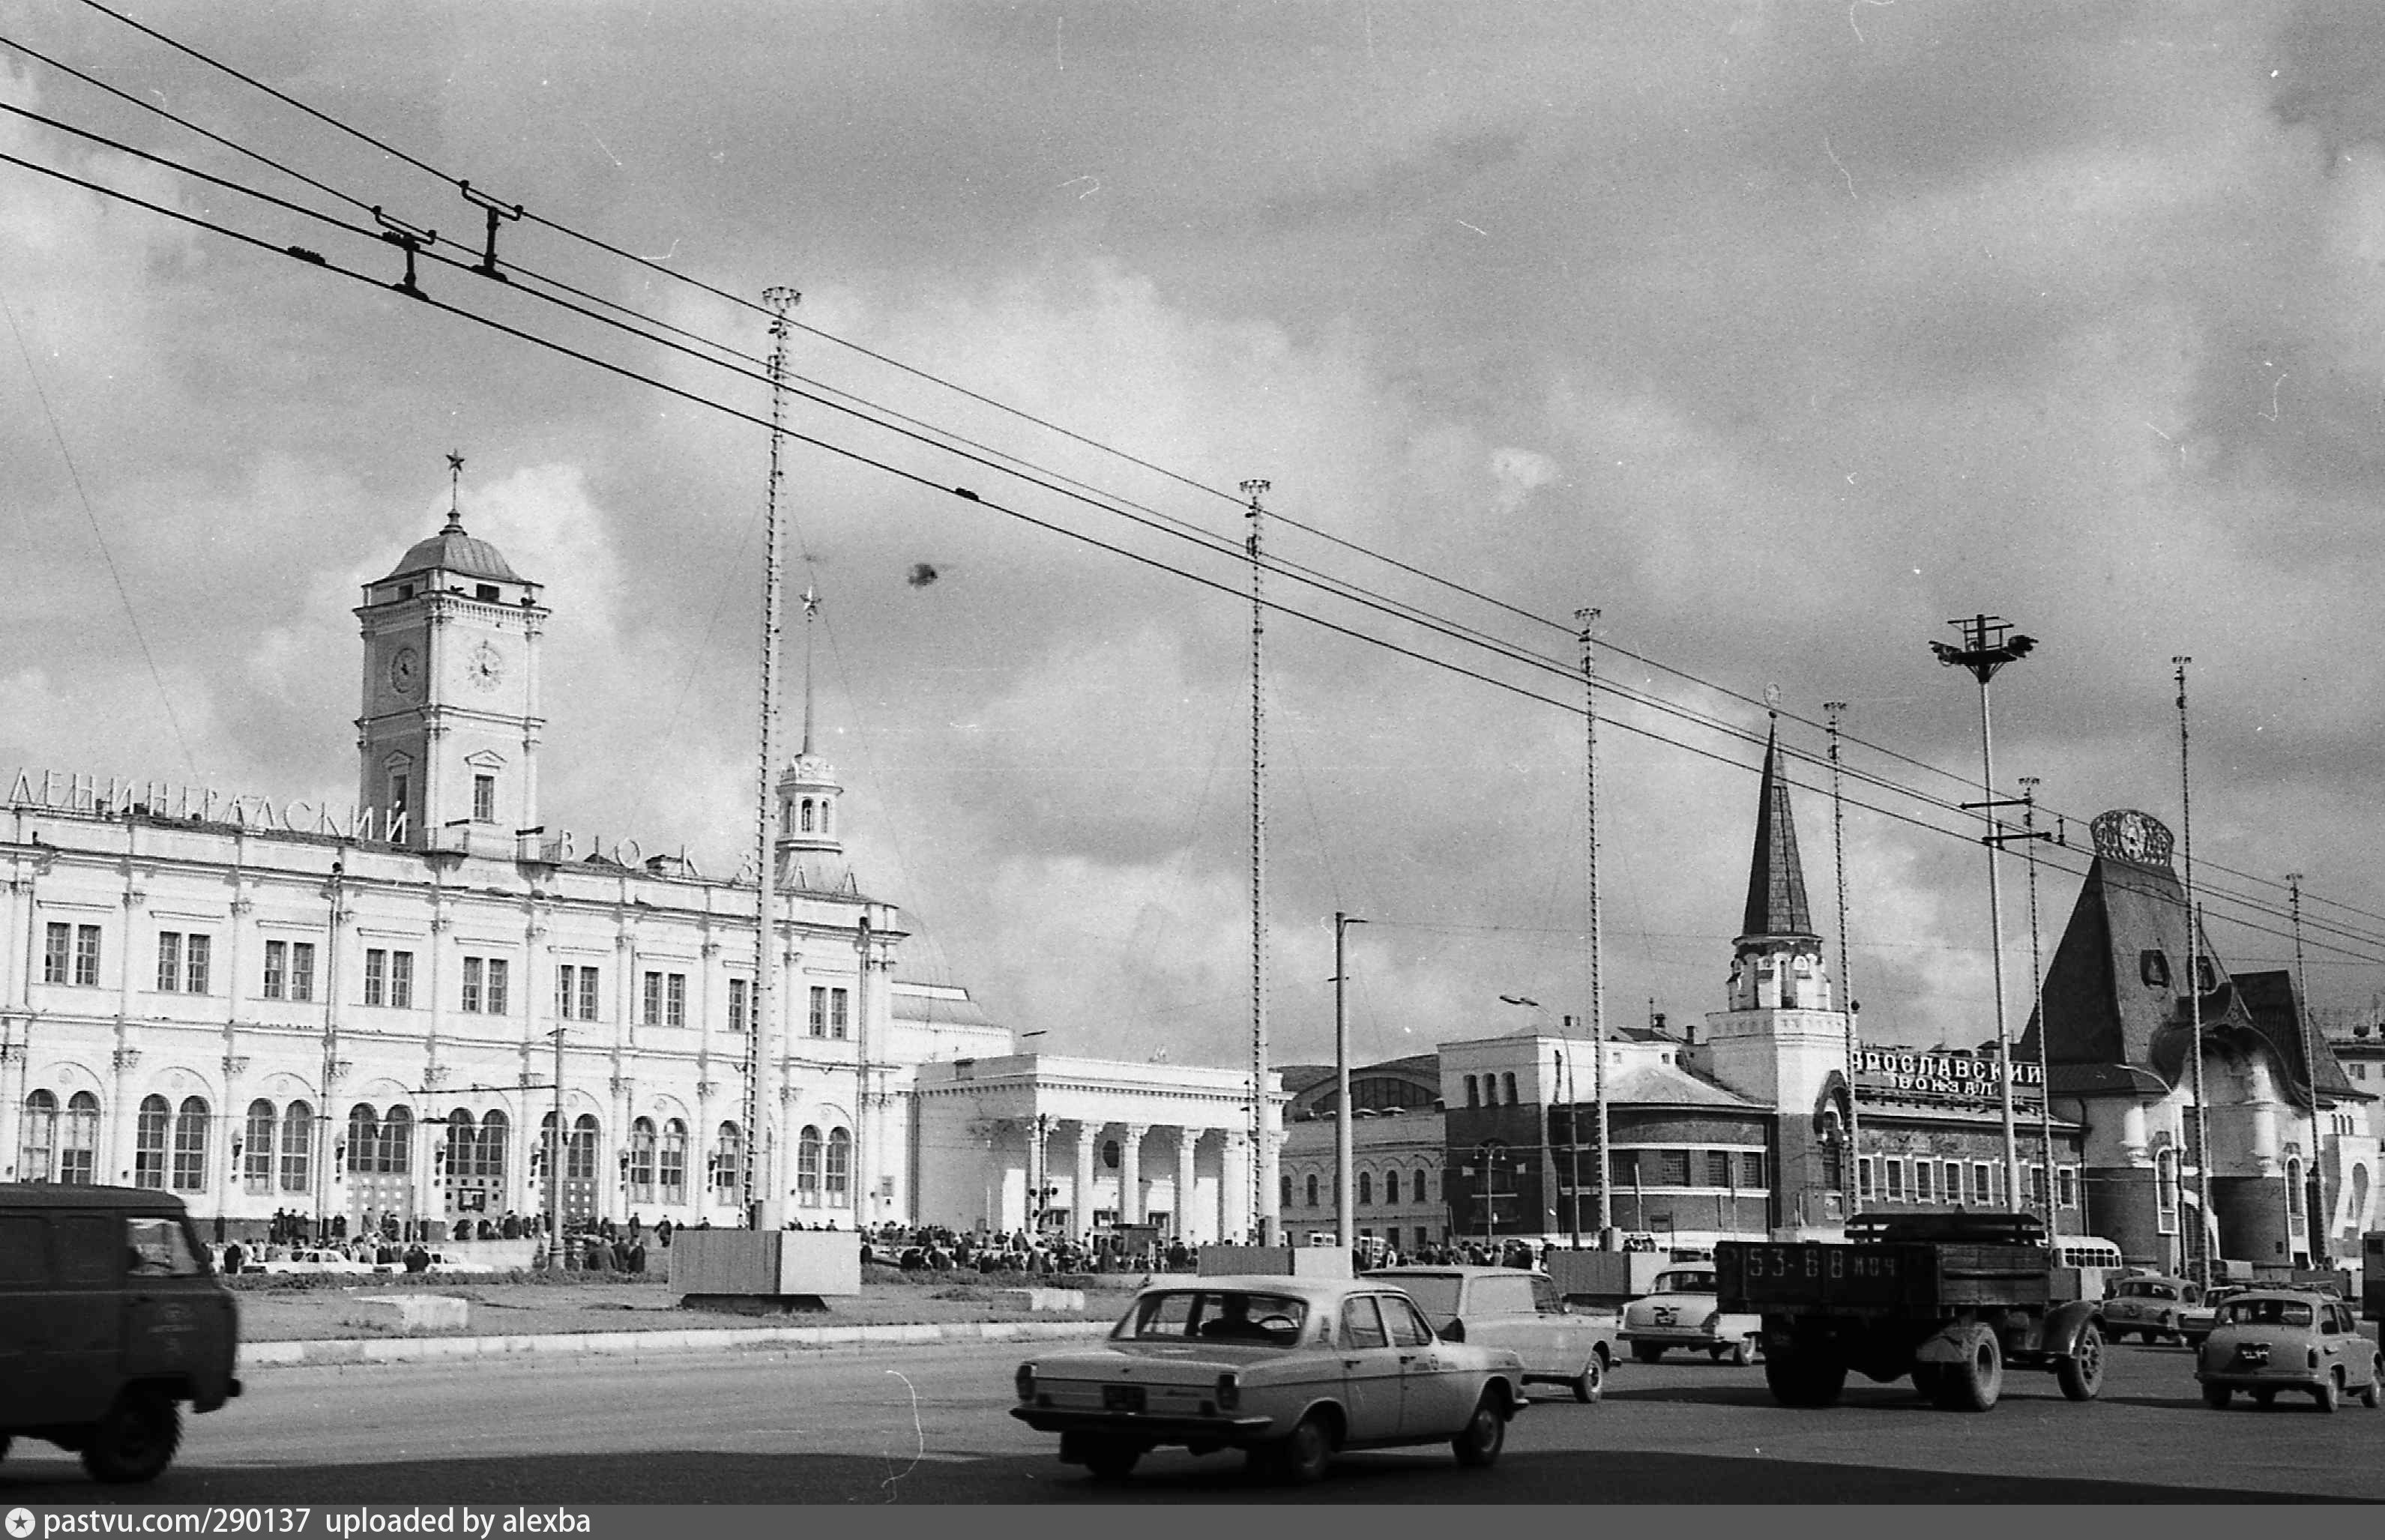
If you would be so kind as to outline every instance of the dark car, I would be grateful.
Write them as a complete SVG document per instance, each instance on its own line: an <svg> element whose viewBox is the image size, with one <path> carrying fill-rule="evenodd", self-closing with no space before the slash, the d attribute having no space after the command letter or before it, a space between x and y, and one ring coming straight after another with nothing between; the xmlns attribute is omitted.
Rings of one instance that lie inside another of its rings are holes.
<svg viewBox="0 0 2385 1540"><path fill-rule="evenodd" d="M238 1336L236 1303L218 1278L179 1198L150 1189L16 1184L0 1187L0 1455L16 1435L38 1437L77 1453L93 1477L106 1483L146 1482L166 1470L180 1445L181 1403L201 1413L217 1410L242 1389L234 1372Z"/></svg>

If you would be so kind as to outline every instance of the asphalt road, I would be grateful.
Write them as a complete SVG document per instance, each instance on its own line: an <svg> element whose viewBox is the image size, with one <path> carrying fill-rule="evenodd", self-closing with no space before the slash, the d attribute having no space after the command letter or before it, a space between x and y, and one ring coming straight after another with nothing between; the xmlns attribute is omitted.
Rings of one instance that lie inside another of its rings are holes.
<svg viewBox="0 0 2385 1540"><path fill-rule="evenodd" d="M1542 1399L1519 1417L1494 1470L1460 1471L1444 1447L1348 1456L1319 1487L1290 1492L1252 1484L1236 1457L1155 1453L1124 1486L1097 1485L1053 1458L1056 1444L1006 1416L1018 1347L974 1345L884 1351L660 1358L642 1364L592 1358L510 1367L400 1366L266 1371L225 1410L188 1421L182 1457L160 1482L130 1494L94 1486L52 1446L21 1442L0 1466L0 1505L163 1501L198 1503L1202 1503L2166 1502L2385 1499L2385 1414L2352 1403L2330 1418L2303 1399L2218 1414L2202 1406L2182 1348L2117 1348L2101 1400L2080 1406L2063 1401L2050 1374L2008 1374L2004 1401L1988 1415L1938 1412L1903 1386L1855 1382L1839 1409L1792 1411L1773 1405L1758 1371L1689 1360L1619 1367L1602 1406Z"/></svg>

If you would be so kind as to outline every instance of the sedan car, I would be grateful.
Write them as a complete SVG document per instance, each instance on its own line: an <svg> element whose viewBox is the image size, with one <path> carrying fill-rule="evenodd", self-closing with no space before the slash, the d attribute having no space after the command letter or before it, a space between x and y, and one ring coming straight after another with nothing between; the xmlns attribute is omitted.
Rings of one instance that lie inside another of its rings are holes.
<svg viewBox="0 0 2385 1540"><path fill-rule="evenodd" d="M2204 1305L2202 1285L2183 1278L2154 1274L2138 1274L2118 1279L2102 1306L2106 1334L2112 1341L2124 1341L2133 1334L2149 1344L2171 1339L2187 1341L2190 1314L2200 1315Z"/></svg>
<svg viewBox="0 0 2385 1540"><path fill-rule="evenodd" d="M1409 1294L1442 1339L1511 1350L1522 1360L1524 1379L1565 1385L1583 1403L1598 1402L1617 1348L1617 1321L1612 1314L1575 1311L1560 1298L1547 1275L1519 1270L1475 1266L1405 1266L1368 1273L1367 1280L1395 1285Z"/></svg>
<svg viewBox="0 0 2385 1540"><path fill-rule="evenodd" d="M1337 1450L1449 1442L1462 1466L1489 1466L1503 1448L1506 1422L1526 1404L1521 1360L1512 1352L1442 1340L1401 1289L1374 1281L1250 1275L1190 1278L1146 1287L1099 1346L1038 1355L1018 1366L1012 1415L1038 1431L1059 1434L1061 1460L1086 1466L1097 1479L1121 1479L1153 1447L1180 1445L1196 1455L1239 1448L1257 1472L1302 1484L1320 1477Z"/></svg>
<svg viewBox="0 0 2385 1540"><path fill-rule="evenodd" d="M1704 1351L1719 1361L1727 1356L1736 1364L1746 1365L1759 1357L1761 1320L1754 1314L1726 1314L1720 1310L1716 1273L1711 1261L1669 1269L1656 1275L1651 1294L1625 1305L1619 1339L1629 1343L1637 1360L1654 1363L1671 1347Z"/></svg>
<svg viewBox="0 0 2385 1540"><path fill-rule="evenodd" d="M2311 1394L2321 1411L2333 1412L2346 1395L2358 1393L2365 1406L2377 1409L2385 1391L2385 1360L2375 1344L2360 1335L2351 1306L2331 1298L2283 1289L2250 1289L2220 1304L2215 1327L2197 1352L2197 1374L2207 1406L2225 1410L2236 1390L2247 1391L2260 1408L2268 1408L2280 1389Z"/></svg>

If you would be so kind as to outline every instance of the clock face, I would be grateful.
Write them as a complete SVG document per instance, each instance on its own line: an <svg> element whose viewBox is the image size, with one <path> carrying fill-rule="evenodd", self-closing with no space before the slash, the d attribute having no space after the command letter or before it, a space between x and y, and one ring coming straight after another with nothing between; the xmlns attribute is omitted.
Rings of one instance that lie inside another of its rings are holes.
<svg viewBox="0 0 2385 1540"><path fill-rule="evenodd" d="M503 658L490 643L483 641L477 645L470 653L467 664L467 677L475 687L483 689L493 689L501 682L504 673Z"/></svg>
<svg viewBox="0 0 2385 1540"><path fill-rule="evenodd" d="M401 647L392 656L389 663L388 677L391 689L402 695L413 695L419 684L419 657L413 647Z"/></svg>

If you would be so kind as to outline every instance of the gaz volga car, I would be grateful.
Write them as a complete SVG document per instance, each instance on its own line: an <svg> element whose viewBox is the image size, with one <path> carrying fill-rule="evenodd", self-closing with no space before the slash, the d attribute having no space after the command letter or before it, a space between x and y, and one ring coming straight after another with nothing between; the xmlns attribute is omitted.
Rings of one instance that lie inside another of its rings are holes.
<svg viewBox="0 0 2385 1540"><path fill-rule="evenodd" d="M1705 1351L1717 1360L1729 1356L1734 1363L1744 1365L1758 1358L1762 1320L1754 1314L1727 1314L1720 1310L1715 1265L1709 1262L1669 1269L1657 1274L1650 1295L1626 1304L1619 1338L1628 1343L1639 1362L1655 1362L1670 1347Z"/></svg>
<svg viewBox="0 0 2385 1540"><path fill-rule="evenodd" d="M2103 1313L2107 1336L2118 1342L2134 1334L2149 1344L2172 1338L2188 1341L2190 1314L2199 1312L2204 1302L2201 1285L2186 1279L2158 1274L2137 1274L2119 1279L2104 1303Z"/></svg>
<svg viewBox="0 0 2385 1540"><path fill-rule="evenodd" d="M2280 1389L2311 1395L2322 1411L2333 1412L2345 1395L2358 1394L2366 1407L2376 1409L2385 1397L2385 1360L2376 1345L2359 1334L2352 1308L2339 1299L2298 1291L2253 1289L2233 1296L2219 1305L2215 1327L2197 1351L2197 1373L2207 1406L2225 1410L2238 1389L2249 1393L2258 1407L2268 1408Z"/></svg>
<svg viewBox="0 0 2385 1540"><path fill-rule="evenodd" d="M1525 1404L1521 1363L1515 1353L1442 1340L1401 1289L1376 1282L1266 1276L1223 1276L1177 1281L1144 1288L1106 1339L1095 1347L1042 1354L1018 1366L1013 1416L1040 1431L1060 1434L1059 1458L1104 1479L1121 1479L1155 1447L1182 1446L1195 1455L1243 1449L1256 1472L1292 1482L1315 1481L1339 1450L1449 1441L1460 1464L1488 1467L1502 1450L1506 1423Z"/></svg>

